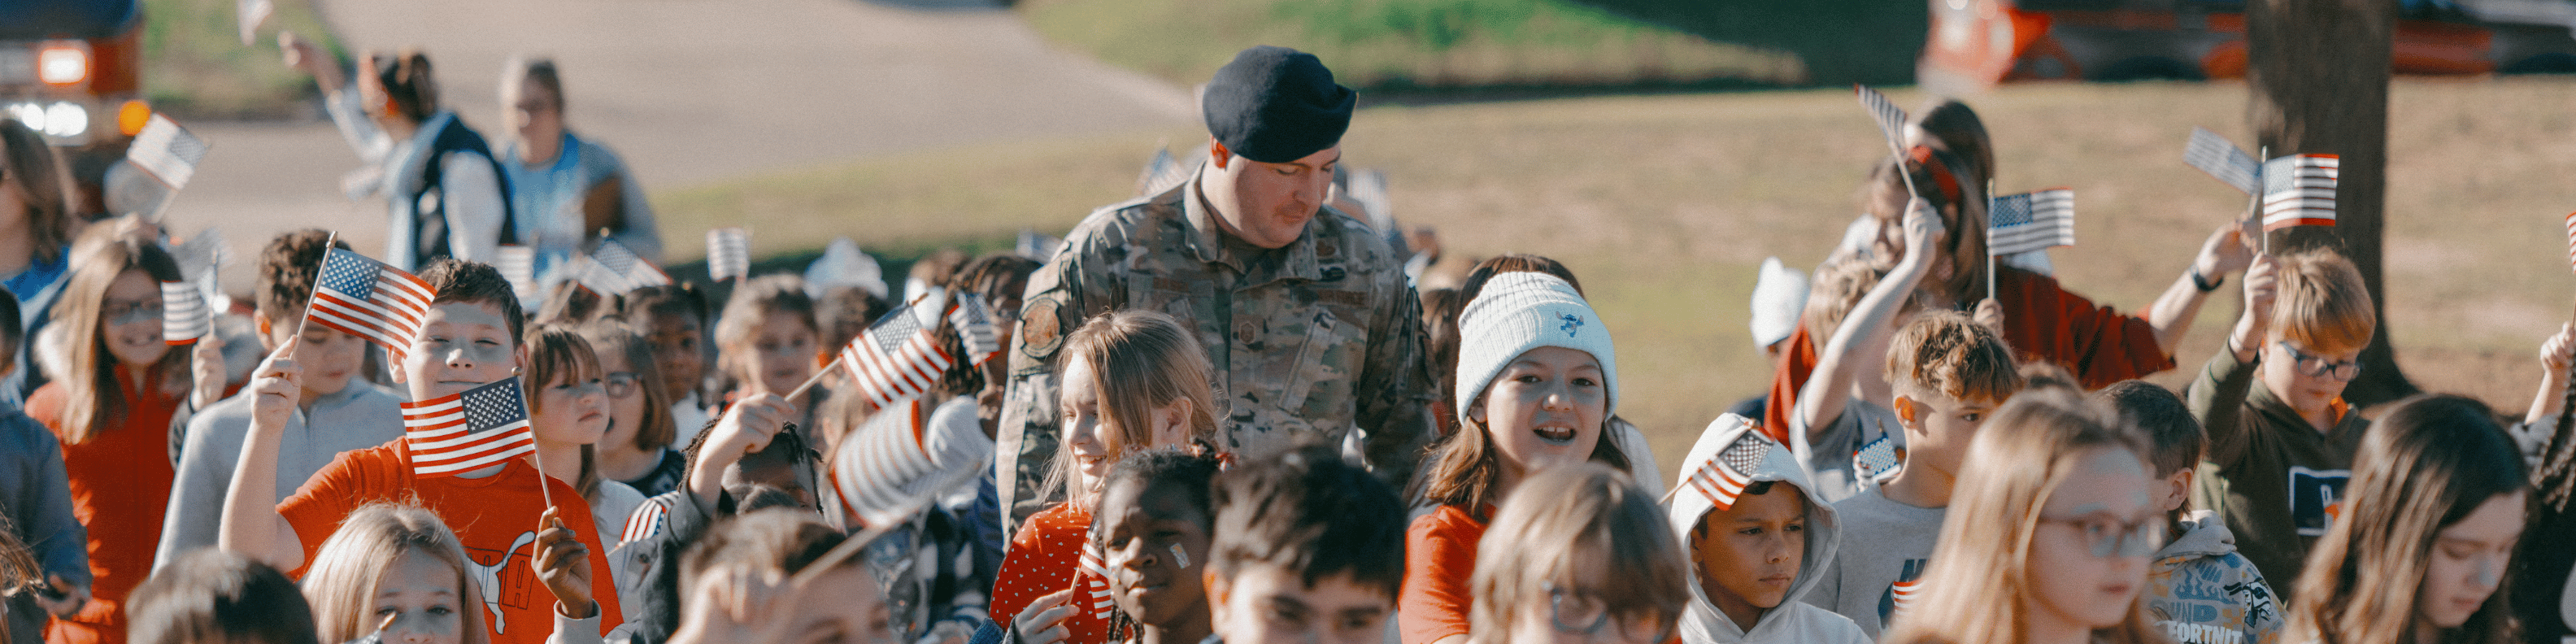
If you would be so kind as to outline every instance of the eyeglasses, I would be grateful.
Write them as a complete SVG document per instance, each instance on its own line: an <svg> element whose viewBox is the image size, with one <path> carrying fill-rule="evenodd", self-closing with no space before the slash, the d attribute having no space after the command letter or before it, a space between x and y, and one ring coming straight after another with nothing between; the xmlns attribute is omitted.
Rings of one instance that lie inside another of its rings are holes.
<svg viewBox="0 0 2576 644"><path fill-rule="evenodd" d="M1617 633L1624 641L1666 643L1671 637L1671 629L1654 613L1647 611L1631 613L1613 611L1605 600L1588 593L1561 588L1551 582L1542 585L1549 597L1551 626L1561 633L1597 637L1615 620L1618 624Z"/></svg>
<svg viewBox="0 0 2576 644"><path fill-rule="evenodd" d="M113 325L123 325L136 323L151 319L158 319L164 314L164 303L158 298L146 300L134 301L124 301L108 300L103 302L100 311L100 318Z"/></svg>
<svg viewBox="0 0 2576 644"><path fill-rule="evenodd" d="M2332 361L2321 355L2308 353L2292 346L2286 341L2276 341L2277 345L2292 357L2294 365L2300 373L2312 377L2330 377L2338 380L2349 381L2357 377L2362 365L2356 360L2347 361Z"/></svg>
<svg viewBox="0 0 2576 644"><path fill-rule="evenodd" d="M608 396L616 398L625 398L635 394L640 377L636 372L626 371L607 373L604 379L604 390Z"/></svg>
<svg viewBox="0 0 2576 644"><path fill-rule="evenodd" d="M2122 521L2107 517L2090 515L2076 518L2039 518L2040 523L2065 525L2075 528L2088 547L2092 555L2098 558L2106 558L2114 556L2135 557L2151 556L2162 547L2165 539L2164 528L2161 517L2152 516L2129 521Z"/></svg>

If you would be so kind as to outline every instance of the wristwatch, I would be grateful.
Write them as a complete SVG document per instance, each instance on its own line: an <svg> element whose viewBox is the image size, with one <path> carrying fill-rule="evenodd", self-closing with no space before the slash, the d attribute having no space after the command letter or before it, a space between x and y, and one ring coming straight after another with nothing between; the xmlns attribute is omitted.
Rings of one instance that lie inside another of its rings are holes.
<svg viewBox="0 0 2576 644"><path fill-rule="evenodd" d="M2208 293L2214 291L2224 284L2225 279L2223 275L2215 280L2207 279L2196 265L2189 269L2187 273L2195 288L2202 293Z"/></svg>

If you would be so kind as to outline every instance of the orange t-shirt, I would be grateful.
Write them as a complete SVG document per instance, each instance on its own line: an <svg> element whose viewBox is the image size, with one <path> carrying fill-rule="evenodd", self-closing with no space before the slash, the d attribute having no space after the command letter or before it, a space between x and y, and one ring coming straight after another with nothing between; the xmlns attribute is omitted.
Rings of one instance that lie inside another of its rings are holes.
<svg viewBox="0 0 2576 644"><path fill-rule="evenodd" d="M28 399L27 413L60 437L74 515L87 530L87 553L92 576L92 601L72 618L55 620L46 635L47 642L118 644L126 641L126 617L123 611L125 597L150 574L175 473L169 458L169 423L179 396L138 396L124 367L113 370L128 406L123 421L94 434L87 442L75 444L65 437L60 425L69 393L59 379L40 388Z"/></svg>
<svg viewBox="0 0 2576 644"><path fill-rule="evenodd" d="M343 453L277 507L302 543L308 567L321 546L351 512L371 503L398 502L415 504L437 514L460 539L484 602L492 643L543 644L552 632L555 598L537 578L530 560L546 498L538 487L541 480L548 487L563 520L589 550L594 598L600 608L602 633L623 622L607 557L587 504L569 484L545 477L523 459L509 459L501 473L483 478L415 477L401 438L381 446Z"/></svg>
<svg viewBox="0 0 2576 644"><path fill-rule="evenodd" d="M1456 506L1443 504L1409 524L1406 542L1406 570L1398 603L1399 630L1402 644L1429 644L1447 635L1468 635L1472 595L1469 586L1475 568L1478 543L1488 525Z"/></svg>
<svg viewBox="0 0 2576 644"><path fill-rule="evenodd" d="M2053 277L2007 266L1996 266L1996 293L2004 309L2004 338L2019 362L2047 361L2064 366L2089 390L2175 368L2175 361L2156 340L2154 327L2144 317L2122 313L2065 290ZM1819 362L1821 345L1802 322L1788 339L1767 399L1763 428L1766 434L1786 443L1787 416L1794 407L1796 396Z"/></svg>
<svg viewBox="0 0 2576 644"><path fill-rule="evenodd" d="M1031 516L1014 536L1006 558L998 570L989 614L1001 627L1010 628L1013 618L1039 597L1071 587L1080 586L1070 601L1076 607L1065 623L1070 644L1106 644L1108 618L1116 608L1110 601L1108 586L1096 556L1089 552L1090 513L1063 502Z"/></svg>

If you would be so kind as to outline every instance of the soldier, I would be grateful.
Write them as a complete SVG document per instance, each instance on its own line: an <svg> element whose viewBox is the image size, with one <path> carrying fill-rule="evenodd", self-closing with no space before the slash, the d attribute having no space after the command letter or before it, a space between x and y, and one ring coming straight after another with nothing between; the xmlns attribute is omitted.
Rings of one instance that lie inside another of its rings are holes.
<svg viewBox="0 0 2576 644"><path fill-rule="evenodd" d="M1263 45L1243 51L1214 76L1201 98L1211 155L1186 181L1157 194L1098 209L1077 226L1051 260L1030 278L1020 326L1010 350L1010 382L999 429L999 488L1012 523L1046 504L1041 487L1057 453L1059 412L1053 359L1064 337L1088 318L1114 310L1140 308L1167 313L1195 330L1215 369L1220 397L1220 450L1255 450L1309 437L1339 442L1361 429L1366 459L1380 476L1400 485L1410 474L1431 429L1426 411L1436 394L1424 360L1419 305L1395 255L1377 233L1351 216L1324 205L1355 99L1312 54Z"/></svg>

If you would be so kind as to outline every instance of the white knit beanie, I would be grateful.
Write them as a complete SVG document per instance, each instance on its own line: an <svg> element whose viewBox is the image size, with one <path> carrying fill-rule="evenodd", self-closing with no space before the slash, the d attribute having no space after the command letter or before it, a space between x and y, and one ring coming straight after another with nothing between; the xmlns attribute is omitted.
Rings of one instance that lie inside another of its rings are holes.
<svg viewBox="0 0 2576 644"><path fill-rule="evenodd" d="M1554 276L1535 272L1513 272L1494 275L1460 314L1456 401L1458 414L1463 417L1496 376L1523 353L1538 347L1562 347L1588 352L1600 363L1606 397L1605 414L1615 410L1617 398L1615 355L1610 336L1594 311L1570 284Z"/></svg>

